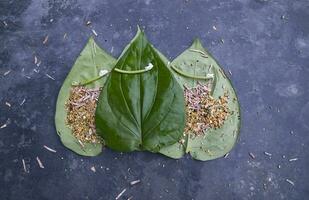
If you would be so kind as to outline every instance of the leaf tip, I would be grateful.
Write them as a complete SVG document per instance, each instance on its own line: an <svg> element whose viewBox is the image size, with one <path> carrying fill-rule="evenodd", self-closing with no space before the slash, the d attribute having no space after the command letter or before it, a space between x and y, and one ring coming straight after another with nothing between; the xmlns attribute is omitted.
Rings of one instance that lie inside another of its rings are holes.
<svg viewBox="0 0 309 200"><path fill-rule="evenodd" d="M196 37L195 39L194 37L193 43L201 43L201 42L200 38Z"/></svg>
<svg viewBox="0 0 309 200"><path fill-rule="evenodd" d="M200 39L201 38L196 37L193 41L192 45L190 46L196 49L200 49L203 50L204 48Z"/></svg>
<svg viewBox="0 0 309 200"><path fill-rule="evenodd" d="M95 42L94 38L95 37L91 36L88 38L88 42Z"/></svg>
<svg viewBox="0 0 309 200"><path fill-rule="evenodd" d="M137 35L140 34L144 34L144 30L142 29L140 25L137 25Z"/></svg>
<svg viewBox="0 0 309 200"><path fill-rule="evenodd" d="M202 43L200 38L196 37L193 42L193 44L202 46Z"/></svg>
<svg viewBox="0 0 309 200"><path fill-rule="evenodd" d="M143 39L142 38L147 40L144 32L138 24L137 26L137 30L136 34L132 40L131 43L139 39Z"/></svg>

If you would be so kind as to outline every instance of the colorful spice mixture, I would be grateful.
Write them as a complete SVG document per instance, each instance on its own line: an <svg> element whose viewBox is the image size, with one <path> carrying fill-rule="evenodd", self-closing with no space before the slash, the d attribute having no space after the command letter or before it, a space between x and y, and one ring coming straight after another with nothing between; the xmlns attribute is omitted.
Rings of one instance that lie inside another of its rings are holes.
<svg viewBox="0 0 309 200"><path fill-rule="evenodd" d="M67 117L67 124L72 130L73 135L77 138L80 143L101 143L102 141L100 137L96 135L95 120L95 112L99 95L101 91L101 88L89 89L85 87L81 86L76 86L71 89L70 96L66 104L66 108L68 112Z"/></svg>
<svg viewBox="0 0 309 200"><path fill-rule="evenodd" d="M218 99L214 99L210 94L210 85L205 85L199 84L195 87L191 88L185 88L184 92L186 103L186 122L185 133L192 133L196 136L203 135L208 128L220 128L229 115L228 100L228 95L226 94Z"/></svg>
<svg viewBox="0 0 309 200"><path fill-rule="evenodd" d="M191 133L195 136L204 135L206 130L210 128L219 128L223 125L229 114L228 101L228 95L226 94L218 99L214 99L210 94L210 85L200 84L192 88L185 88L184 92L186 103L186 122L185 133ZM101 89L99 88L91 89L81 86L76 86L71 89L70 97L66 104L66 108L68 112L67 117L67 123L72 130L73 135L82 143L101 143L102 141L96 133L95 124L95 111L98 99Z"/></svg>

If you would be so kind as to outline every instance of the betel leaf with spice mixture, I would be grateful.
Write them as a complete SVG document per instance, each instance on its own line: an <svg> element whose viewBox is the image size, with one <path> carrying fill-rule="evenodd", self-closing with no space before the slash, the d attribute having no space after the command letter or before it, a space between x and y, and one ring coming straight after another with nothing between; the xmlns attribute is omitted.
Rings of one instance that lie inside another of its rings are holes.
<svg viewBox="0 0 309 200"><path fill-rule="evenodd" d="M186 113L187 115L185 133L179 142L167 147L161 149L160 153L172 158L181 158L185 153L189 153L195 159L203 161L215 159L223 156L231 150L236 142L240 131L240 106L235 92L230 81L218 63L208 51L204 49L199 40L195 40L192 45L174 60L169 65L174 73L178 81L183 87L186 98ZM201 109L204 118L199 115ZM203 126L207 126L203 133Z"/></svg>
<svg viewBox="0 0 309 200"><path fill-rule="evenodd" d="M56 107L55 120L56 129L61 141L66 147L80 155L89 156L95 156L99 154L102 150L102 144L89 142L84 143L77 139L73 134L72 129L68 125L68 111L66 105L71 97L72 91L73 87L80 87L75 85L84 85L81 87L73 90L73 94L77 92L81 91L85 93L89 93L93 89L97 90L99 88L103 86L107 78L102 76L107 72L111 70L117 60L108 54L96 44L93 38L91 37L86 45L75 62L71 70L67 76L62 86L58 95L57 103Z"/></svg>
<svg viewBox="0 0 309 200"><path fill-rule="evenodd" d="M163 147L176 143L180 138L183 133L185 121L184 103L183 90L167 67L165 62L147 40L143 32L139 28L136 36L124 50L111 72L105 85L100 95L96 112L96 124L97 130L104 140L107 146L114 150L126 152L137 150L147 150L153 152L157 152Z"/></svg>

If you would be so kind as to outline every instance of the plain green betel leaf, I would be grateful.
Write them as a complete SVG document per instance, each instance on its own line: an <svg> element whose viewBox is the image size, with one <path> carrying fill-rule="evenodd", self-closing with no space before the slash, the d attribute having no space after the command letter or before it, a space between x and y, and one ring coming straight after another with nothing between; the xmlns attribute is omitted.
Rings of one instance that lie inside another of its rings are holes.
<svg viewBox="0 0 309 200"><path fill-rule="evenodd" d="M75 62L71 70L67 76L62 86L58 95L57 103L56 107L55 120L56 129L61 141L66 147L80 155L89 156L95 156L99 154L102 150L102 145L100 144L85 143L83 148L79 143L77 139L73 136L72 131L66 124L67 112L65 105L66 102L69 98L71 88L73 83L81 83L98 76L101 69L102 70L108 70L110 71L115 64L116 60L108 54L96 44L93 38L91 37L86 45ZM103 78L86 85L87 88L103 87L107 77L103 77Z"/></svg>
<svg viewBox="0 0 309 200"><path fill-rule="evenodd" d="M153 152L157 152L163 147L176 143L180 138L183 133L185 120L184 101L183 90L167 67L165 62L147 40L143 33L139 28L136 36L124 50L117 62L114 69L110 74L106 83L100 95L96 112L96 124L97 130L104 140L107 146L114 150L127 152L137 150L147 150ZM151 70L145 70L148 66L152 66Z"/></svg>
<svg viewBox="0 0 309 200"><path fill-rule="evenodd" d="M206 49L204 49L199 40L195 40L191 47L185 51L174 60L171 62L171 69L175 68L174 72L175 76L180 84L189 88L196 86L198 82L201 83L205 83L208 81L213 81L212 91L211 92L213 97L217 98L224 95L224 91L228 91L229 98L228 101L228 106L231 112L229 116L221 128L215 129L210 129L206 131L205 136L201 136L191 137L187 135L182 139L186 140L184 144L176 143L175 144L161 149L160 153L172 158L181 158L185 153L189 153L195 159L203 161L215 159L223 156L232 149L237 140L240 129L240 108L236 94L230 81L217 62ZM213 74L213 79L209 79L205 80L192 78L193 76L206 77L210 74ZM192 77L185 76L182 74L190 74Z"/></svg>

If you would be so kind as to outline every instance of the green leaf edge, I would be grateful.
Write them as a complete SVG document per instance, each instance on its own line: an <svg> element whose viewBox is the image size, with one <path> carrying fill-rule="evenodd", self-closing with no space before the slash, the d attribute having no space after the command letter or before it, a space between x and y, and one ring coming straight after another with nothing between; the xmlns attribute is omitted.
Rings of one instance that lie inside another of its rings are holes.
<svg viewBox="0 0 309 200"><path fill-rule="evenodd" d="M87 51L87 48L96 48L95 51L98 51L99 56L104 56L102 57L105 61L104 64L108 65L109 69L113 67L116 59L111 56L98 46L93 37L89 37L88 41L81 52L78 57L75 61L70 71L64 81L59 91L56 105L55 118L55 125L57 133L58 134L63 145L72 151L80 155L85 156L95 156L99 155L102 151L102 144L98 144L84 143L84 147L81 146L78 141L73 135L71 129L65 124L66 118L67 113L64 106L65 103L69 97L69 91L71 86L73 82L81 82L85 80L80 76L76 77L71 77L80 67L76 66L83 53ZM101 79L93 83L86 86L89 87L104 85L106 78L103 80Z"/></svg>
<svg viewBox="0 0 309 200"><path fill-rule="evenodd" d="M191 46L177 56L172 62L179 56L187 50L191 49L193 47L196 49L204 51L208 54L208 56L212 58L222 71L228 82L233 90L238 106L239 121L238 123L236 136L235 141L232 147L228 149L221 154L216 156L210 157L212 158L201 159L192 154L189 150L189 152L187 150L188 137L185 138L186 149L185 150L184 145L179 144L175 144L173 145L177 145L179 149L183 149L183 151L178 151L171 154L165 154L168 152L158 152L168 157L175 159L179 159L183 157L186 153L190 154L193 159L201 161L207 161L212 160L223 157L224 156L228 153L234 148L238 141L240 136L240 131L242 122L241 117L241 108L237 94L235 88L234 88L230 79L226 74L223 68L220 67L219 63L211 53L205 48L203 46L199 38L196 38L193 42ZM173 72L173 74L177 76L177 72ZM165 149L163 149L168 151L168 147ZM163 56L165 55L160 54ZM182 85L182 83L179 84Z"/></svg>
<svg viewBox="0 0 309 200"><path fill-rule="evenodd" d="M145 33L143 29L142 31L139 25L137 25L137 31L135 35L125 47L122 51L122 52L116 61L114 67L113 66L112 70L115 70L117 66L116 65L118 61L119 58L121 58L135 40L142 35L144 37L145 37ZM182 88L180 84L179 84L172 71L169 67L168 65L169 61L164 55L149 42L149 45L153 48L155 53L160 57L167 67L167 68L171 73L171 74L175 80L176 81L175 84L178 84L180 88ZM144 150L154 153L159 153L159 151L155 151ZM148 71L150 70L143 70L143 73ZM145 151L141 149L142 150L134 150L137 151ZM126 73L128 72L130 71L126 71ZM109 75L108 78L110 78Z"/></svg>

